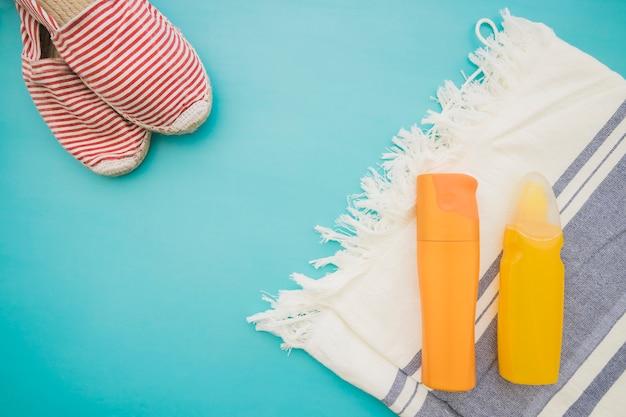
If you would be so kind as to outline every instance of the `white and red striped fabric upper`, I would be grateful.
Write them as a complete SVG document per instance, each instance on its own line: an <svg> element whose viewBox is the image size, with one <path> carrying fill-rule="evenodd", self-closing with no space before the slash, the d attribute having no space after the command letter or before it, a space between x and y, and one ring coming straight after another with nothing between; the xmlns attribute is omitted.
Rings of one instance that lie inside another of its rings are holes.
<svg viewBox="0 0 626 417"><path fill-rule="evenodd" d="M62 146L84 165L97 173L104 175L120 175L128 172L140 164L148 149L150 140L150 132L128 121L116 112L84 84L62 59L42 57L41 33L43 29L38 20L31 12L40 13L44 11L30 8L26 9L17 3L17 7L21 22L21 32L23 44L22 61L23 76L27 87L38 110Z"/></svg>
<svg viewBox="0 0 626 417"><path fill-rule="evenodd" d="M207 117L211 106L211 92L209 79L198 56L180 32L155 8L146 0L97 0L78 16L60 28L38 5L36 0L17 0L23 3L29 3L33 9L39 9L38 18L49 30L59 54L84 83L112 107L129 120L147 129L167 134L186 133L196 129Z"/></svg>

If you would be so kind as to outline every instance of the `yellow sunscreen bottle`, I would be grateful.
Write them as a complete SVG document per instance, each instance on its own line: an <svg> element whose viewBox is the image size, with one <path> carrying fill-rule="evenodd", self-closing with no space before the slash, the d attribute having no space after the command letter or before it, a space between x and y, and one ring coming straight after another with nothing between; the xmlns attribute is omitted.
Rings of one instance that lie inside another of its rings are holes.
<svg viewBox="0 0 626 417"><path fill-rule="evenodd" d="M558 379L562 338L564 295L564 266L560 257L563 238L555 196L547 180L537 172L525 176L520 186L515 207L504 234L503 251L500 267L500 288L498 318L498 353L499 373L504 379L517 384L536 385L555 384Z"/></svg>

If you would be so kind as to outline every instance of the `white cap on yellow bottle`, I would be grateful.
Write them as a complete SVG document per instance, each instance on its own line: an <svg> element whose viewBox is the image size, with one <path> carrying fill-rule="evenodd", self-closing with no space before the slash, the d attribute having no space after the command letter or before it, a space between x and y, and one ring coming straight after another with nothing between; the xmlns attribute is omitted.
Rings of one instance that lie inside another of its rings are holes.
<svg viewBox="0 0 626 417"><path fill-rule="evenodd" d="M561 233L560 217L555 195L549 183L545 177L539 173L533 172L524 176L520 183L515 200L515 205L509 220L508 225L524 235L537 239L551 239L557 236Z"/></svg>

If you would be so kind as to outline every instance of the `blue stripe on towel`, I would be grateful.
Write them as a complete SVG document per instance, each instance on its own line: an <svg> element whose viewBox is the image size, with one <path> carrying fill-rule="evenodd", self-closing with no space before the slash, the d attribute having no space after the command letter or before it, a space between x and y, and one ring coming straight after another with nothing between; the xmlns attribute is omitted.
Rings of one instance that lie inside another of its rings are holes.
<svg viewBox="0 0 626 417"><path fill-rule="evenodd" d="M622 374L626 368L626 344L624 344L605 366L577 400L567 411L563 417L568 417L585 416L589 415L601 399Z"/></svg>
<svg viewBox="0 0 626 417"><path fill-rule="evenodd" d="M408 365L405 366L402 370L405 374L410 376L416 373L416 372L419 368L421 365L422 359L422 355L420 350L411 360Z"/></svg>
<svg viewBox="0 0 626 417"><path fill-rule="evenodd" d="M398 415L401 415L407 408L411 403L415 397L418 390L419 384L416 383L413 391L410 397L403 407L398 413Z"/></svg>
<svg viewBox="0 0 626 417"><path fill-rule="evenodd" d="M576 191L559 212L563 213L566 209L572 202L580 192L582 189L595 174L598 170L606 161L613 153L616 149L626 137L626 132L615 144L600 162L594 169L586 180L580 185Z"/></svg>
<svg viewBox="0 0 626 417"><path fill-rule="evenodd" d="M432 393L428 393L424 403L421 409L417 413L414 417L462 417L462 415L455 411L450 405L438 398L434 395Z"/></svg>
<svg viewBox="0 0 626 417"><path fill-rule="evenodd" d="M599 131L591 141L579 155L570 165L559 179L558 179L553 188L557 198L565 188L572 180L581 168L591 157L617 127L626 117L626 100L625 100L607 122Z"/></svg>
<svg viewBox="0 0 626 417"><path fill-rule="evenodd" d="M382 402L389 407L393 405L401 393L404 386L406 382L407 376L406 374L399 370L395 378L391 388L385 398L383 398Z"/></svg>

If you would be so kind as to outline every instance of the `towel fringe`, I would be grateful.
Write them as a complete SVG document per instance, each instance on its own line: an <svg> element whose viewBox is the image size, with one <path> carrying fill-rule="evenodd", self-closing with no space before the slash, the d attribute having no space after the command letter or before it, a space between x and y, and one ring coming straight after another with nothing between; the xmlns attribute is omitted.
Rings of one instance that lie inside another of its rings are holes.
<svg viewBox="0 0 626 417"><path fill-rule="evenodd" d="M270 332L282 338L281 349L304 348L313 331L316 318L327 306L326 301L351 281L366 272L380 245L414 217L415 184L417 175L432 170L443 163L454 159L465 144L459 139L459 132L481 122L488 115L480 108L501 96L514 85L528 47L539 39L537 26L521 18L513 17L506 9L501 12L504 29L485 39L485 46L470 54L469 59L478 69L460 88L451 81L445 81L438 90L436 100L441 108L440 112L429 110L421 122L422 126L413 125L409 130L401 129L392 140L392 144L382 156L378 169L370 168L368 173L361 181L362 193L349 197L347 213L337 219L335 228L315 226L323 242L336 241L343 247L332 256L310 261L317 268L332 264L338 269L319 279L313 279L302 274L295 273L290 277L302 288L298 290L282 290L277 297L264 293L262 298L270 304L270 309L248 317L247 321L256 325L256 330Z"/></svg>

